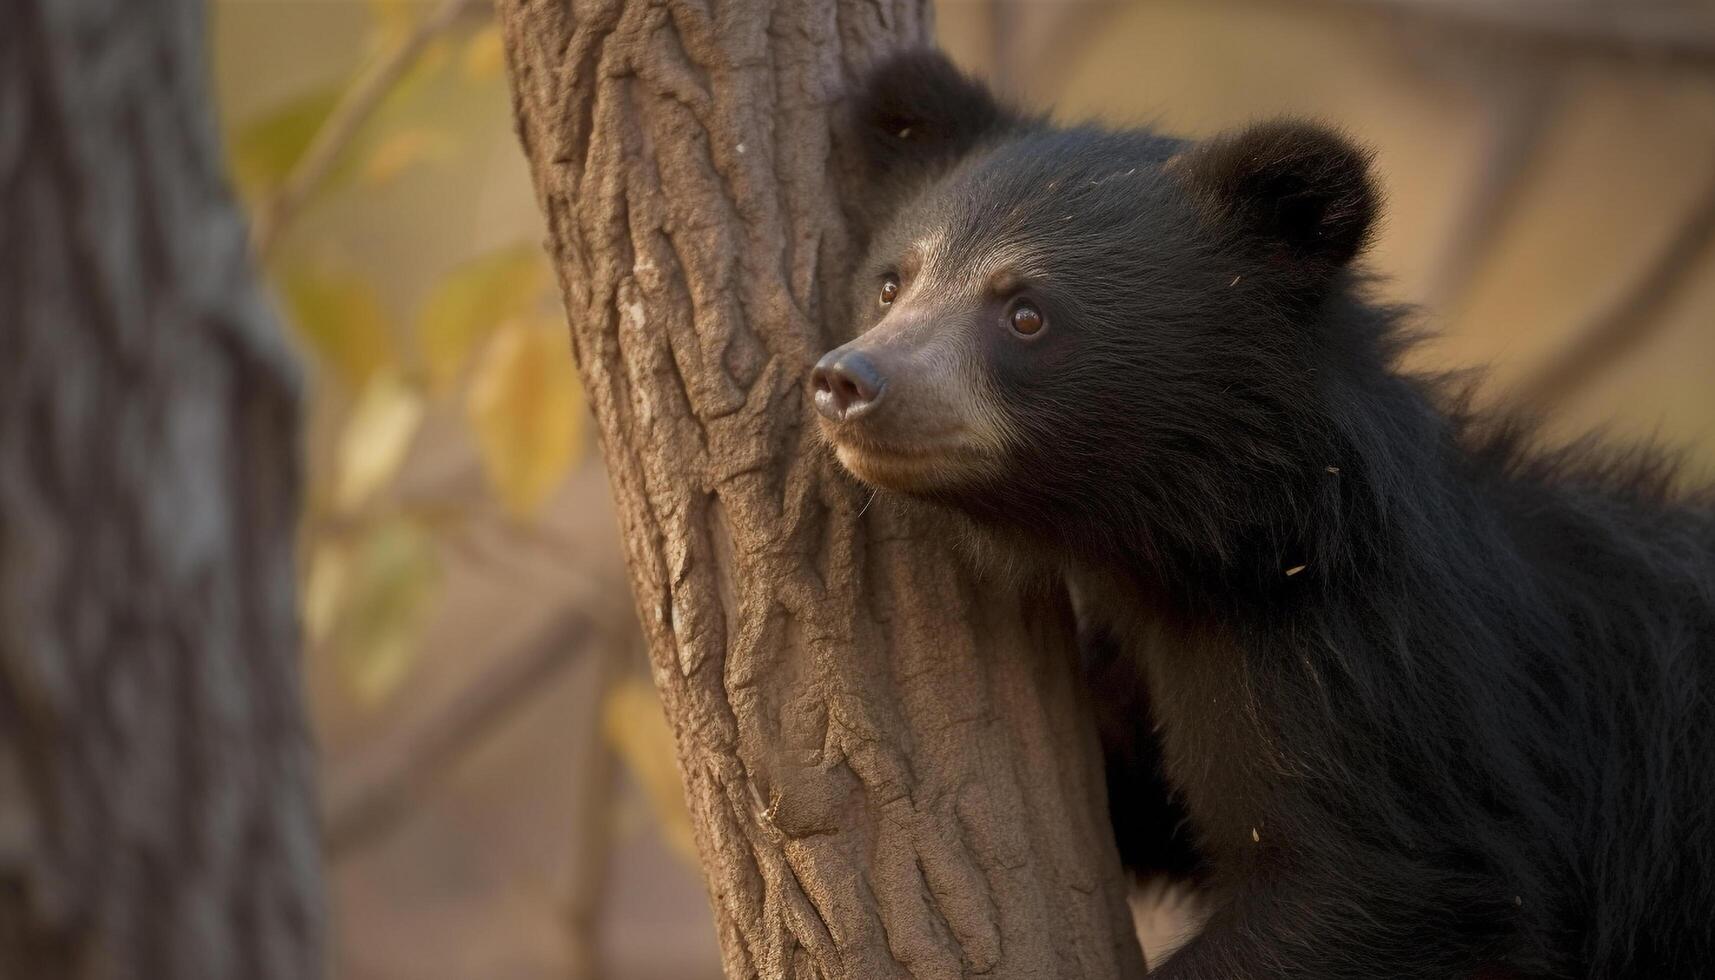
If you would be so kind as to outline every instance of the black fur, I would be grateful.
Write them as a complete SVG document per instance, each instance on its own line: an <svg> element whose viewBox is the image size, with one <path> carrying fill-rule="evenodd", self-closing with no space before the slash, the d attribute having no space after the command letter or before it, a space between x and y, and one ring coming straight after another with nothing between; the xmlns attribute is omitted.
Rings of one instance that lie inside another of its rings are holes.
<svg viewBox="0 0 1715 980"><path fill-rule="evenodd" d="M1173 793L1168 780L1154 713L1150 710L1141 672L1137 670L1133 651L1102 624L1083 619L1079 638L1084 674L1089 683L1098 730L1104 748L1109 808L1123 865L1141 878L1161 877L1182 882L1201 880L1209 871L1196 843L1185 808Z"/></svg>
<svg viewBox="0 0 1715 980"><path fill-rule="evenodd" d="M1281 121L1256 126L1235 135L1221 136L1205 143L1184 164L1192 191L1201 198L1217 220L1226 221L1254 236L1258 244L1270 249L1282 249L1322 270L1334 271L1351 261L1368 243L1378 207L1378 196L1368 176L1371 155L1332 133L1300 123Z"/></svg>
<svg viewBox="0 0 1715 980"><path fill-rule="evenodd" d="M880 197L863 202L872 210L898 206L900 197L914 191L984 143L996 140L1008 133L1043 126L1042 121L999 104L982 84L963 75L937 51L908 51L893 56L872 69L868 84L855 103L854 131L869 181L866 190Z"/></svg>
<svg viewBox="0 0 1715 980"><path fill-rule="evenodd" d="M1676 496L1672 463L1645 448L1535 450L1526 426L1471 417L1458 384L1402 372L1402 312L1373 302L1351 262L1369 238L1377 206L1366 155L1339 136L1301 123L1275 124L1195 145L1141 132L1054 128L999 106L934 54L917 54L878 69L858 98L858 120L875 120L869 159L878 181L916 180L876 230L864 291L903 243L933 226L971 260L1003 242L1039 245L1049 270L1029 287L1050 327L1026 346L1000 332L983 337L988 387L1018 434L1003 477L926 494L1072 582L1096 632L1119 642L1094 653L1108 694L1125 671L1148 695L1131 722L1107 719L1113 761L1136 758L1143 788L1164 773L1206 864L1213 914L1205 930L1158 972L1180 978L1700 977L1715 971L1715 512L1709 492ZM1124 852L1183 872L1193 861L1147 787L1142 826L1117 826Z"/></svg>

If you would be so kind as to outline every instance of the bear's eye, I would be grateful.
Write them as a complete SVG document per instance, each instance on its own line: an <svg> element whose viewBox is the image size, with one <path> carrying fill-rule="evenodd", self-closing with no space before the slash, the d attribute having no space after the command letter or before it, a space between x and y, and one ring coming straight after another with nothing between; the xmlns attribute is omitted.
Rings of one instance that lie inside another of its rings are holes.
<svg viewBox="0 0 1715 980"><path fill-rule="evenodd" d="M1027 301L1020 301L1014 305L1010 317L1010 324L1013 331L1022 336L1030 337L1039 333L1045 327L1045 318L1036 306Z"/></svg>
<svg viewBox="0 0 1715 980"><path fill-rule="evenodd" d="M879 297L880 304L884 307L891 305L899 291L899 283L896 277L889 275L884 278L881 287Z"/></svg>

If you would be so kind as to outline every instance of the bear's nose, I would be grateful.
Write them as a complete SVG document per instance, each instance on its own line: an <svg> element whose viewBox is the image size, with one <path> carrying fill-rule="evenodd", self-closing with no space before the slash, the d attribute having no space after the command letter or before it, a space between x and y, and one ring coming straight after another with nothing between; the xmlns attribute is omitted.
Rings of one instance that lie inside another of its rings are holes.
<svg viewBox="0 0 1715 980"><path fill-rule="evenodd" d="M885 380L870 359L860 352L841 348L827 353L814 367L811 377L816 408L824 417L837 422L850 420L871 409L880 401L885 387Z"/></svg>

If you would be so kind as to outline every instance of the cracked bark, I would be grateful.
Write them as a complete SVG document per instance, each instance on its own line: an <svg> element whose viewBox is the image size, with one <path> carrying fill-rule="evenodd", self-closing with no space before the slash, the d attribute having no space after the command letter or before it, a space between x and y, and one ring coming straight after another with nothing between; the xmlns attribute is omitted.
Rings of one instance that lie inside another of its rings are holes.
<svg viewBox="0 0 1715 980"><path fill-rule="evenodd" d="M192 0L2 0L0 25L0 978L305 978L320 975L320 851L312 788L314 760L300 702L291 549L298 502L297 432L298 376L248 267L243 221L227 193L204 85L202 5Z"/></svg>
<svg viewBox="0 0 1715 980"><path fill-rule="evenodd" d="M500 0L519 134L529 157L570 319L572 347L599 425L657 684L673 727L730 977L1113 977L1143 972L1106 816L1098 746L1077 679L1065 602L1021 599L968 578L926 521L854 487L816 445L801 379L850 319L840 307L857 244L839 193L851 185L833 123L847 84L886 50L929 39L922 0L656 0Z"/></svg>

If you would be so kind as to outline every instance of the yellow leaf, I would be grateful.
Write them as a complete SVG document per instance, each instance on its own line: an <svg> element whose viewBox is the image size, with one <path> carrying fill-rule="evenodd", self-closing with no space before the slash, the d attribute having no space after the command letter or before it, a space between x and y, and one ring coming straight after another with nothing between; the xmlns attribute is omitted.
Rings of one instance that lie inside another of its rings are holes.
<svg viewBox="0 0 1715 980"><path fill-rule="evenodd" d="M423 129L407 129L392 133L381 139L370 154L364 167L364 179L370 186L377 186L389 182L414 165L434 157L444 156L451 144L445 134Z"/></svg>
<svg viewBox="0 0 1715 980"><path fill-rule="evenodd" d="M365 386L340 435L336 456L333 503L336 510L349 512L358 509L380 488L395 476L403 463L412 440L420 426L424 411L423 398L392 372L383 372L373 376Z"/></svg>
<svg viewBox="0 0 1715 980"><path fill-rule="evenodd" d="M319 363L351 387L361 387L382 365L392 360L390 329L387 316L373 287L361 278L327 270L300 268L288 271L281 280L297 335L313 352Z"/></svg>
<svg viewBox="0 0 1715 980"><path fill-rule="evenodd" d="M463 264L445 277L430 294L418 317L417 336L431 385L440 391L457 379L475 350L503 321L527 314L541 302L550 282L549 267L540 247L529 243L500 249Z"/></svg>
<svg viewBox="0 0 1715 980"><path fill-rule="evenodd" d="M604 699L602 721L604 737L641 785L649 799L664 840L686 861L695 867L698 858L682 784L677 765L673 736L654 690L644 679L627 677L614 683Z"/></svg>
<svg viewBox="0 0 1715 980"><path fill-rule="evenodd" d="M345 549L329 542L318 542L313 548L304 579L301 595L303 618L308 646L316 646L328 636L340 613L351 566L350 555Z"/></svg>
<svg viewBox="0 0 1715 980"><path fill-rule="evenodd" d="M465 46L463 54L463 70L465 77L475 82L497 77L504 65L504 52L499 26L491 21L472 34Z"/></svg>
<svg viewBox="0 0 1715 980"><path fill-rule="evenodd" d="M423 624L439 585L439 570L432 542L408 520L394 519L375 525L355 550L348 576L348 598L335 635L338 660L345 678L360 701L373 706L396 691L416 660Z"/></svg>
<svg viewBox="0 0 1715 980"><path fill-rule="evenodd" d="M505 325L489 344L473 378L467 408L488 477L503 502L518 516L530 516L560 483L581 448L584 423L581 396L563 328L540 322L514 321Z"/></svg>
<svg viewBox="0 0 1715 980"><path fill-rule="evenodd" d="M249 119L236 128L231 147L232 169L238 183L247 196L253 196L279 185L299 159L340 97L343 86L336 84L318 88L284 102Z"/></svg>

